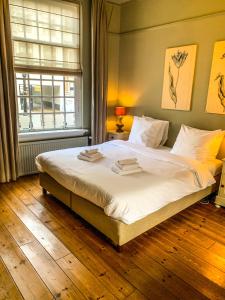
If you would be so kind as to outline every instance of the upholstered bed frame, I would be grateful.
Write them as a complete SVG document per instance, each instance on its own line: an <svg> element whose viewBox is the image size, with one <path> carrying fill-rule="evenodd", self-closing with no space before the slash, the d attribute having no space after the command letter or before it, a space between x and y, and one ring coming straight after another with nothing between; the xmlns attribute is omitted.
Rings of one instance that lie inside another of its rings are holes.
<svg viewBox="0 0 225 300"><path fill-rule="evenodd" d="M73 193L65 188L53 179L52 177L45 173L40 173L40 184L43 189L43 193L47 193L47 191L70 208L77 214L101 232L120 250L120 246L121 246L143 233L188 207L215 192L218 190L220 179L220 175L217 175L215 184L205 189L182 198L174 202L172 202L164 207L140 220L128 225L120 221L114 219L106 215L102 209L89 201ZM217 158L222 160L225 156L225 138L224 138Z"/></svg>
<svg viewBox="0 0 225 300"><path fill-rule="evenodd" d="M73 193L62 186L46 173L40 173L40 185L42 186L44 195L48 192L50 193L66 205L85 220L92 225L110 239L114 246L120 251L120 247L129 241L167 219L209 195L217 190L220 176L215 177L216 181L214 185L176 201L169 204L155 212L136 222L128 225L120 221L114 219L106 215L102 209L89 201Z"/></svg>

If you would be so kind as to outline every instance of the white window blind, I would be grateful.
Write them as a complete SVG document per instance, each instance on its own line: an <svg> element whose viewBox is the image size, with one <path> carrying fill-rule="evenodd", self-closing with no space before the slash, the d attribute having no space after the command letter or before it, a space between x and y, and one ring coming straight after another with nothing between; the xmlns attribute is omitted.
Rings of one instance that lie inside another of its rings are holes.
<svg viewBox="0 0 225 300"><path fill-rule="evenodd" d="M16 67L26 67L42 69L55 69L76 71L80 72L80 5L76 3L70 3L65 1L45 0L10 0L11 27L14 51L14 62Z"/></svg>

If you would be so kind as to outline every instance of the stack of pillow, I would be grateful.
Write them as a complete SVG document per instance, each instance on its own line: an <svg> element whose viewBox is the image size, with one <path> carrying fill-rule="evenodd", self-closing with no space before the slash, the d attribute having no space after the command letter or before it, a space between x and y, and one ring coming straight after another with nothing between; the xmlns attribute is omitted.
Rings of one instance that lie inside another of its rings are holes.
<svg viewBox="0 0 225 300"><path fill-rule="evenodd" d="M153 119L153 118L142 116L144 117L139 117L135 116L133 122L133 123L128 141L131 143L143 145L147 147L156 148L163 145L166 141L168 136L169 123L168 121Z"/></svg>
<svg viewBox="0 0 225 300"><path fill-rule="evenodd" d="M99 152L98 149L92 149L88 150L85 150L81 152L80 153L77 157L78 157L78 159L86 161L93 162L102 158L103 157L102 153Z"/></svg>
<svg viewBox="0 0 225 300"><path fill-rule="evenodd" d="M212 131L196 129L182 124L181 128L172 149L171 153L182 156L197 160L204 162L207 162L211 160L215 160L220 148L222 141L224 137L224 131L220 130L221 129Z"/></svg>
<svg viewBox="0 0 225 300"><path fill-rule="evenodd" d="M138 173L142 171L142 168L140 167L136 158L128 158L130 159L125 159L116 161L112 168L112 171L120 175L126 175L131 174Z"/></svg>
<svg viewBox="0 0 225 300"><path fill-rule="evenodd" d="M196 129L182 124L181 128L174 145L172 148L171 153L193 159L203 162L207 162L215 160L220 148L222 142L224 137L224 131L220 130L221 129L212 131ZM148 147L157 148L165 144L168 136L169 122L167 121L155 119L146 116L140 117L135 116L128 141L131 143L138 144Z"/></svg>

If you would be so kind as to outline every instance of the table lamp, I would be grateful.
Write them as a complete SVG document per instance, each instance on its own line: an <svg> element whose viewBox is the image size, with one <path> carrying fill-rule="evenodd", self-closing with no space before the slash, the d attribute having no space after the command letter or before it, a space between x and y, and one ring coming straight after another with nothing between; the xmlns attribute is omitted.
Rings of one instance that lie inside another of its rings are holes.
<svg viewBox="0 0 225 300"><path fill-rule="evenodd" d="M126 107L121 106L117 106L116 108L115 106L115 114L118 118L118 121L116 125L117 127L116 132L123 132L124 130L123 131L124 124L122 122L123 116L126 115Z"/></svg>

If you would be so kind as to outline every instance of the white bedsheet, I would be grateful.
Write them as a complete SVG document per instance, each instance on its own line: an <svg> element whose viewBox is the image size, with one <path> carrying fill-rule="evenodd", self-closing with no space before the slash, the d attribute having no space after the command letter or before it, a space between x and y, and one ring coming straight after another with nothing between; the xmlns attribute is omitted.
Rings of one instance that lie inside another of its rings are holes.
<svg viewBox="0 0 225 300"><path fill-rule="evenodd" d="M36 160L39 171L48 173L52 177L59 183L71 191L104 209L105 214L125 223L130 224L161 208L169 203L177 200L183 197L212 185L215 181L207 166L202 164L195 160L191 160L170 153L161 149L153 149L123 141L109 141L96 147L103 153L104 157L98 161L92 163L83 161L77 159L77 154L84 149L92 147L84 147L48 152L39 155ZM111 167L116 160L134 157L136 157L144 172L125 176L120 176L111 171Z"/></svg>

